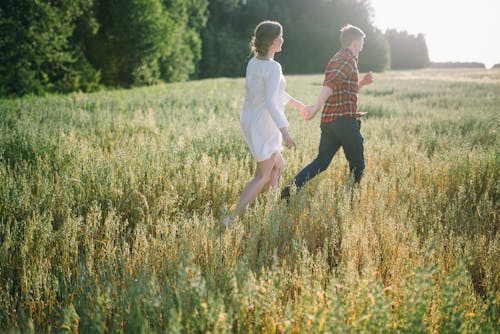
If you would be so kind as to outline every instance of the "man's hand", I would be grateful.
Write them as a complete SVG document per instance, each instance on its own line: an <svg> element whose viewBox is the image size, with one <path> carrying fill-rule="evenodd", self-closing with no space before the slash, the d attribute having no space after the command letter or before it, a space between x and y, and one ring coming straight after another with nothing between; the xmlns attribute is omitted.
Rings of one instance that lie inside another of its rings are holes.
<svg viewBox="0 0 500 334"><path fill-rule="evenodd" d="M304 105L302 106L301 106L299 110L301 115L304 120L307 120L308 115L308 111L306 106Z"/></svg>
<svg viewBox="0 0 500 334"><path fill-rule="evenodd" d="M301 114L304 120L311 120L316 114L318 109L314 105L310 105L305 107L303 112L301 112Z"/></svg>
<svg viewBox="0 0 500 334"><path fill-rule="evenodd" d="M370 84L373 83L373 76L371 70L370 72L365 74L359 82L359 88Z"/></svg>

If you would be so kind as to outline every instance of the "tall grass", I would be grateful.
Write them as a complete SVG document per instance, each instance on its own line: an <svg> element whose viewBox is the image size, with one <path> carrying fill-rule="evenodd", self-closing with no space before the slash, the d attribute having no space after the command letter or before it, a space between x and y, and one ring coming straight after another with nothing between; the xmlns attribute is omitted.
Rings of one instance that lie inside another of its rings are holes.
<svg viewBox="0 0 500 334"><path fill-rule="evenodd" d="M274 333L305 332L486 333L500 331L499 153L497 132L500 110L500 71L485 70L427 71L379 73L374 84L360 93L361 109L369 112L361 127L365 137L366 176L355 189L349 185L347 164L340 151L327 171L313 180L287 204L278 202L275 194L261 195L242 220L226 231L220 227L221 216L233 206L256 166L239 133L238 119L244 91L244 79L216 79L127 90L0 101L0 330L11 332L148 332L193 333L253 332ZM315 157L319 140L319 119L305 123L295 111L289 110L290 130L299 145L297 151L284 151L287 167L281 179L287 183L296 172ZM319 76L287 76L289 93L311 104L320 88Z"/></svg>

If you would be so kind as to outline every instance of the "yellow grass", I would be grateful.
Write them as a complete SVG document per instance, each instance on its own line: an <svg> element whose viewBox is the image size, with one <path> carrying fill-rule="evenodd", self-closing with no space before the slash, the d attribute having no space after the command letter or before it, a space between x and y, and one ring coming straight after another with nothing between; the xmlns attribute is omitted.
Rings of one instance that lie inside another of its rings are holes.
<svg viewBox="0 0 500 334"><path fill-rule="evenodd" d="M287 204L278 202L275 194L261 195L243 220L226 230L220 227L221 216L235 204L255 165L240 135L238 123L244 88L244 79L220 79L96 93L0 101L0 330L16 332L226 332L300 333L304 332L487 333L499 330L500 299L499 184L498 123L500 100L500 70L426 70L377 74L373 85L360 92L360 109L369 112L362 125L367 165L364 179L358 188L349 187L348 167L342 152L337 153L329 169L311 182ZM285 151L286 169L281 180L286 182L315 157L319 140L319 119L304 123L297 112L289 109L290 131L298 143L297 151ZM287 76L289 94L312 104L321 86L322 76Z"/></svg>

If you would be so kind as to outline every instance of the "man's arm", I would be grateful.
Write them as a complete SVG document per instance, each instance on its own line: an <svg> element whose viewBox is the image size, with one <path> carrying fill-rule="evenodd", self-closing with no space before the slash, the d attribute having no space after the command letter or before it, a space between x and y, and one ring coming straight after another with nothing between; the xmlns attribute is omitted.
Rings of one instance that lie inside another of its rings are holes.
<svg viewBox="0 0 500 334"><path fill-rule="evenodd" d="M327 86L323 86L323 87L319 95L315 104L310 106L306 106L307 115L303 115L303 119L309 120L315 117L316 113L319 111L333 91L332 87ZM371 84L373 81L373 76L371 71L365 74L359 82L358 85L358 90L365 86Z"/></svg>
<svg viewBox="0 0 500 334"><path fill-rule="evenodd" d="M307 120L308 120L312 119L321 108L332 93L333 91L331 87L327 86L323 86L323 87L319 94L316 102L314 105L308 106L305 108L307 112L307 114L302 117Z"/></svg>
<svg viewBox="0 0 500 334"><path fill-rule="evenodd" d="M365 86L371 84L373 81L373 76L371 70L370 72L365 74L359 82L358 85L358 89L360 89Z"/></svg>
<svg viewBox="0 0 500 334"><path fill-rule="evenodd" d="M339 61L332 59L328 64L325 73L325 78L323 82L323 87L318 96L316 103L312 105L305 107L305 111L301 116L306 120L312 119L325 103L332 93L334 89L340 85L342 81L349 77L349 75L353 69L352 65L349 60L345 60Z"/></svg>

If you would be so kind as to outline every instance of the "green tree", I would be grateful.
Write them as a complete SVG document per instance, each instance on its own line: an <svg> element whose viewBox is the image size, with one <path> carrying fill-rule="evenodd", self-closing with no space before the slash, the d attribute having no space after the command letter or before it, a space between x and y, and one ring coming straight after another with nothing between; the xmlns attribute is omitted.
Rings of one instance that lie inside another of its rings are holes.
<svg viewBox="0 0 500 334"><path fill-rule="evenodd" d="M361 54L359 61L359 70L362 72L373 71L380 72L386 70L390 64L390 51L389 44L383 33L379 30L375 28L367 28L365 32L367 36L365 40L364 49Z"/></svg>
<svg viewBox="0 0 500 334"><path fill-rule="evenodd" d="M108 85L134 85L153 84L162 79L168 81L186 80L195 72L197 63L200 59L201 45L199 34L205 23L206 0L96 0L96 17L100 26L97 34L88 40L89 58L94 65L102 71L103 82Z"/></svg>
<svg viewBox="0 0 500 334"><path fill-rule="evenodd" d="M210 0L208 26L203 35L203 56L200 65L200 73L201 77L226 76L237 76L244 75L245 64L249 54L248 43L256 23L266 19L277 20L283 25L285 42L282 53L276 55L276 59L281 63L286 73L315 73L322 72L332 55L340 48L339 31L342 26L349 23L359 26L367 33L366 47L360 59L360 70L383 71L388 63L388 47L385 38L381 32L374 28L371 22L372 11L368 0L248 0L244 1L232 0Z"/></svg>
<svg viewBox="0 0 500 334"><path fill-rule="evenodd" d="M305 1L294 0L294 7L286 10L286 1L280 0L280 5L274 8L279 21L283 23L284 27L285 43L283 47L283 52L279 56L285 71L291 73L318 73L323 72L327 63L340 46L339 32L342 22L336 9L336 3L332 1L307 0ZM283 17L279 17L280 13Z"/></svg>
<svg viewBox="0 0 500 334"><path fill-rule="evenodd" d="M82 44L74 37L78 26L92 32L95 27L91 12L92 0L31 1L27 0L2 0L0 7L0 95L17 96L29 93L58 92L65 92L75 90L81 90L88 91L96 88L99 81L99 74L86 60Z"/></svg>
<svg viewBox="0 0 500 334"><path fill-rule="evenodd" d="M390 46L391 69L417 69L429 66L429 59L427 46L425 41L425 37L421 34L416 35L412 35L405 31L398 31L394 29L389 29L384 33Z"/></svg>
<svg viewBox="0 0 500 334"><path fill-rule="evenodd" d="M160 77L158 59L166 47L166 43L172 36L174 23L170 17L165 14L160 0L96 0L95 13L99 28L97 34L88 38L87 43L88 56L93 65L101 70L103 83L107 85L126 85L146 83L153 83Z"/></svg>
<svg viewBox="0 0 500 334"><path fill-rule="evenodd" d="M245 62L249 54L248 44L251 33L251 25L255 24L254 14L248 13L244 13L245 7L240 0L210 0L208 10L208 19L206 28L202 32L202 55L198 71L200 77L241 76L245 74ZM254 4L254 0L250 3Z"/></svg>
<svg viewBox="0 0 500 334"><path fill-rule="evenodd" d="M202 40L200 34L206 23L208 0L165 0L164 4L167 13L175 23L172 38L167 44L167 46L160 58L161 78L166 81L183 81L193 77L197 77L198 65L201 59Z"/></svg>

